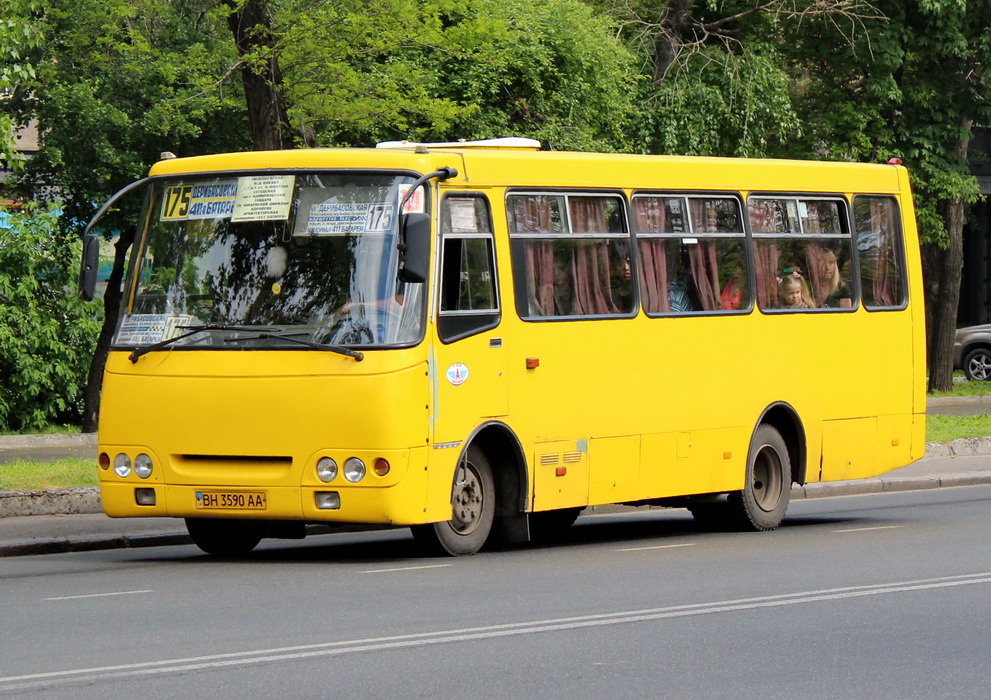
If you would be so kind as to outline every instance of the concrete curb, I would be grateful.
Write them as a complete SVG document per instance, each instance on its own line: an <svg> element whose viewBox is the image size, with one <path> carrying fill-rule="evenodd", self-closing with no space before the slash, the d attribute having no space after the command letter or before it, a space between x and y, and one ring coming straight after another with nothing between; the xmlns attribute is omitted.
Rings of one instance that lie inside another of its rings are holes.
<svg viewBox="0 0 991 700"><path fill-rule="evenodd" d="M79 488L30 491L0 491L0 518L39 515L55 515L90 514L102 512L98 487L79 487Z"/></svg>
<svg viewBox="0 0 991 700"><path fill-rule="evenodd" d="M0 558L32 555L90 551L127 548L136 548L193 544L186 531L171 533L149 534L145 535L83 536L78 537L66 536L7 542L0 544Z"/></svg>

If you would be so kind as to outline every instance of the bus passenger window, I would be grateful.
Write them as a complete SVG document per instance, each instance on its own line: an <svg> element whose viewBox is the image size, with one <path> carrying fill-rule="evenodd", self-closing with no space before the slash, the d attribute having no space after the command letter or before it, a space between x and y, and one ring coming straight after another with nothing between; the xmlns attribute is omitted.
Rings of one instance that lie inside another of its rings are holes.
<svg viewBox="0 0 991 700"><path fill-rule="evenodd" d="M737 198L689 195L636 195L633 200L633 213L641 264L641 284L644 307L648 314L734 311L748 308L750 303L746 271L745 237L739 203Z"/></svg>
<svg viewBox="0 0 991 700"><path fill-rule="evenodd" d="M834 197L777 197L755 196L748 200L748 214L753 235L758 303L763 310L845 309L853 307L856 298L851 276L851 239L847 224L845 200ZM796 299L800 290L801 300Z"/></svg>
<svg viewBox="0 0 991 700"><path fill-rule="evenodd" d="M856 196L854 202L854 218L856 224L860 279L865 307L869 309L902 308L907 304L904 257L898 207L894 198L877 196Z"/></svg>
<svg viewBox="0 0 991 700"><path fill-rule="evenodd" d="M521 318L631 315L634 310L633 270L630 264L629 236L625 225L623 200L613 195L585 194L551 194L528 193L510 195L507 199L507 212L514 262L517 308Z"/></svg>

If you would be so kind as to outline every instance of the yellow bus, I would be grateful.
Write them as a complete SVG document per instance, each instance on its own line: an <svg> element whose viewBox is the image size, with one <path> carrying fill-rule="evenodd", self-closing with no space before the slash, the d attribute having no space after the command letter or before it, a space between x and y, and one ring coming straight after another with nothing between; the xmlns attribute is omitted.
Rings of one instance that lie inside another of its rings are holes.
<svg viewBox="0 0 991 700"><path fill-rule="evenodd" d="M146 194L123 290L122 312L106 366L99 431L99 475L103 508L110 517L184 517L193 542L210 554L248 553L264 537L302 537L313 524L358 523L411 526L417 540L438 553L471 555L488 542L518 541L569 526L583 508L603 504L646 504L687 508L702 525L760 530L775 529L784 516L793 484L865 478L909 463L924 454L924 323L920 258L908 174L900 165L543 152L534 140L513 138L441 144L385 143L376 148L290 150L162 159L133 189ZM87 234L80 294L93 296L96 245Z"/></svg>

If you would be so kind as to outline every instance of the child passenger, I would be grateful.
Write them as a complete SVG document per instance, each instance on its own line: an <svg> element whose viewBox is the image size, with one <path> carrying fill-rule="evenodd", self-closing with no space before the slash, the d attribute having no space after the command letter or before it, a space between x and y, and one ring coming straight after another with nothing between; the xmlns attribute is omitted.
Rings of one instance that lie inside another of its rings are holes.
<svg viewBox="0 0 991 700"><path fill-rule="evenodd" d="M779 283L779 297L781 302L782 308L799 309L804 309L811 308L805 299L805 287L803 279L797 271L789 270L785 270L785 274L781 279Z"/></svg>

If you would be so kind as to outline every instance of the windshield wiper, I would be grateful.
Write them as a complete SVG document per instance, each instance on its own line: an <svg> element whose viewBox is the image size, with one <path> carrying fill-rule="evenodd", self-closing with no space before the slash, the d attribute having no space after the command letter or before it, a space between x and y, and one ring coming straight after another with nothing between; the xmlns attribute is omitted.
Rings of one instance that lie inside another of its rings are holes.
<svg viewBox="0 0 991 700"><path fill-rule="evenodd" d="M168 347L181 340L205 331L216 330L220 331L241 332L254 332L255 329L223 324L212 323L201 325L181 325L176 328L187 330L187 332L158 342L153 344L135 349L129 356L130 362L135 363L143 355L153 351Z"/></svg>
<svg viewBox="0 0 991 700"><path fill-rule="evenodd" d="M299 335L304 333L285 334L285 335L274 333L261 333L249 337L231 338L227 339L223 342L236 342L244 340L254 340L273 339L284 340L291 343L295 343L318 349L330 351L350 357L359 362L363 360L363 353L342 346L326 344L322 344L291 337L294 335Z"/></svg>

